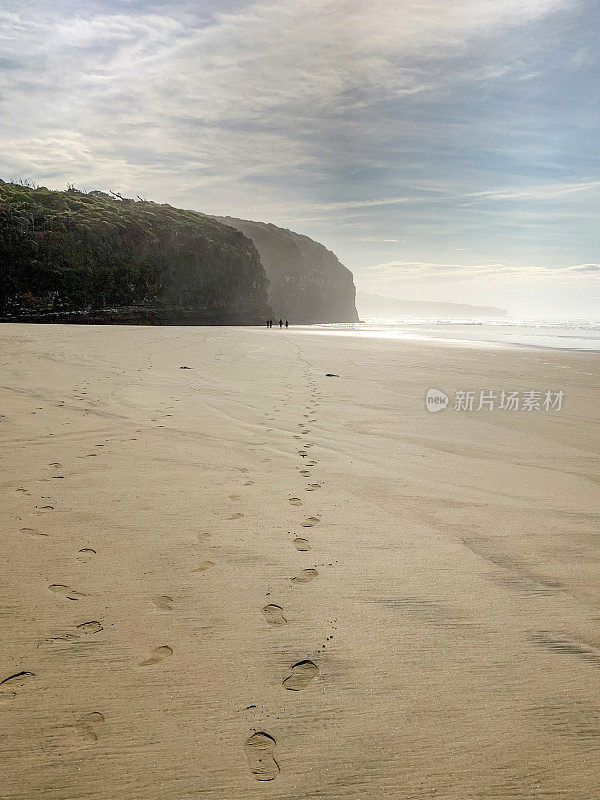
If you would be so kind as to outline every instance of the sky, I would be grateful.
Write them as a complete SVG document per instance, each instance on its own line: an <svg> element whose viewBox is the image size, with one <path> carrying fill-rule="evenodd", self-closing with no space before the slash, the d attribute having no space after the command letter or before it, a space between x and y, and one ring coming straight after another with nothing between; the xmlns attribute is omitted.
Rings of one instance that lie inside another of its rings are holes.
<svg viewBox="0 0 600 800"><path fill-rule="evenodd" d="M267 221L304 233L328 246L352 270L359 290L405 299L476 303L506 307L513 315L600 318L600 155L599 58L600 4L595 0L288 0L253 2L238 0L3 0L0 6L0 176L5 180L28 178L51 188L109 189L199 211Z"/></svg>

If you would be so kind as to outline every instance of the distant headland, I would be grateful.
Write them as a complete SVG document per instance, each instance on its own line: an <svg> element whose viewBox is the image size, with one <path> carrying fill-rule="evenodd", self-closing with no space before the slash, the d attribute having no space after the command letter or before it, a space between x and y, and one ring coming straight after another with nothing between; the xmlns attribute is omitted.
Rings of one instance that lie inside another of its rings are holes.
<svg viewBox="0 0 600 800"><path fill-rule="evenodd" d="M428 317L436 317L444 319L468 319L477 318L482 319L506 317L508 312L503 309L495 307L441 302L415 301L402 300L363 292L357 292L356 301L361 318L368 317L388 319L399 319L405 317L421 318Z"/></svg>

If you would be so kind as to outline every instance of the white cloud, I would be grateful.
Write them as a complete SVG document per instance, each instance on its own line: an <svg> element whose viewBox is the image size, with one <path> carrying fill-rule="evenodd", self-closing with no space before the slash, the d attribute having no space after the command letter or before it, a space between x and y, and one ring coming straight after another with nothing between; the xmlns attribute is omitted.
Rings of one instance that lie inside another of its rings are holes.
<svg viewBox="0 0 600 800"><path fill-rule="evenodd" d="M492 81L515 64L458 67L450 62L495 35L572 4L572 0L462 0L442 4L437 0L374 0L368 4L351 0L297 0L293 2L253 2L232 13L218 13L210 24L192 24L185 6L173 1L167 13L85 14L64 19L40 4L2 13L7 51L22 68L5 72L3 82L5 114L10 111L2 168L12 159L18 169L87 182L90 168L88 153L98 160L94 178L120 182L148 193L157 186L156 172L161 175L163 193L165 177L144 162L163 160L173 172L167 194L188 181L191 187L222 182L228 186L246 176L279 176L302 164L310 174L355 159L368 160L369 146L389 133L384 119L369 120L368 109L373 101L431 91L450 80ZM40 162L33 146L43 132L47 145L56 137L55 165L44 173L45 156ZM355 207L406 202L401 197L353 203ZM64 150L73 142L68 158L63 160ZM329 207L345 208L342 201Z"/></svg>
<svg viewBox="0 0 600 800"><path fill-rule="evenodd" d="M375 278L378 283L390 279L397 284L421 283L425 281L444 282L481 282L493 285L500 283L547 285L571 285L578 283L600 282L600 264L594 263L554 267L535 265L512 265L500 263L468 264L422 262L417 261L392 261L365 267L360 271L360 281L372 283Z"/></svg>
<svg viewBox="0 0 600 800"><path fill-rule="evenodd" d="M545 185L536 185L528 187L512 188L497 190L490 190L472 193L468 196L487 198L499 200L527 200L532 199L536 200L557 199L576 193L596 190L600 189L600 181L587 181L585 182L575 182L552 183Z"/></svg>

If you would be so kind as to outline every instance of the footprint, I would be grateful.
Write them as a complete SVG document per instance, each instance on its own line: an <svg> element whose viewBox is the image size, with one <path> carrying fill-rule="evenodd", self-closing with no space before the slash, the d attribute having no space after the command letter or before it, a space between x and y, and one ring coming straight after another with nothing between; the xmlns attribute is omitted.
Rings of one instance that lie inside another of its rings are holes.
<svg viewBox="0 0 600 800"><path fill-rule="evenodd" d="M49 590L53 592L63 596L71 600L77 600L83 597L88 596L83 593L77 591L68 586L60 584L53 584L49 586Z"/></svg>
<svg viewBox="0 0 600 800"><path fill-rule="evenodd" d="M241 518L245 515L242 513L240 513L238 512L231 515L226 518L228 520L236 520Z"/></svg>
<svg viewBox="0 0 600 800"><path fill-rule="evenodd" d="M49 511L54 510L54 507L50 505L47 505L43 506L36 506L37 510L45 513Z"/></svg>
<svg viewBox="0 0 600 800"><path fill-rule="evenodd" d="M319 575L318 571L313 568L309 568L303 570L296 576L291 579L293 583L307 583L311 581Z"/></svg>
<svg viewBox="0 0 600 800"><path fill-rule="evenodd" d="M140 662L140 666L146 666L153 665L160 662L166 658L171 656L173 652L172 648L168 646L161 646L154 649L149 659L147 659L142 662Z"/></svg>
<svg viewBox="0 0 600 800"><path fill-rule="evenodd" d="M81 562L85 562L90 560L96 555L96 551L91 548L83 548L77 552L77 560Z"/></svg>
<svg viewBox="0 0 600 800"><path fill-rule="evenodd" d="M90 743L97 741L98 737L97 729L101 726L105 724L105 716L99 712L91 712L80 717L77 721L74 727L78 734Z"/></svg>
<svg viewBox="0 0 600 800"><path fill-rule="evenodd" d="M265 732L257 732L248 738L244 745L244 751L246 755L251 772L258 781L269 781L275 779L281 770L274 756L276 741Z"/></svg>
<svg viewBox="0 0 600 800"><path fill-rule="evenodd" d="M301 450L297 453L302 457L307 457L308 455L307 451Z"/></svg>
<svg viewBox="0 0 600 800"><path fill-rule="evenodd" d="M293 497L289 499L289 503L294 506L300 506L302 503L300 499L301 498Z"/></svg>
<svg viewBox="0 0 600 800"><path fill-rule="evenodd" d="M75 641L79 640L79 636L76 634L66 632L52 637L47 637L46 640L48 642L64 642L64 641L68 642Z"/></svg>
<svg viewBox="0 0 600 800"><path fill-rule="evenodd" d="M310 473L311 474L309 470L300 470L300 474L304 477L310 477Z"/></svg>
<svg viewBox="0 0 600 800"><path fill-rule="evenodd" d="M209 569L214 566L214 562L208 560L206 561L201 563L196 569L192 570L192 572L203 572Z"/></svg>
<svg viewBox="0 0 600 800"><path fill-rule="evenodd" d="M301 523L303 527L311 527L319 523L320 522L319 518L315 517L310 517L305 520L305 521Z"/></svg>
<svg viewBox="0 0 600 800"><path fill-rule="evenodd" d="M0 699L13 699L16 695L16 690L21 689L31 678L35 677L35 673L28 671L21 671L3 679L0 683Z"/></svg>
<svg viewBox="0 0 600 800"><path fill-rule="evenodd" d="M306 465L310 467L312 467L316 465L318 463L315 461L308 461L310 462L306 462Z"/></svg>
<svg viewBox="0 0 600 800"><path fill-rule="evenodd" d="M37 529L25 527L20 529L21 532L26 533L33 536L49 536L47 535L49 534L40 532Z"/></svg>
<svg viewBox="0 0 600 800"><path fill-rule="evenodd" d="M311 549L307 540L301 537L296 537L293 541L295 546L298 551L308 551Z"/></svg>
<svg viewBox="0 0 600 800"><path fill-rule="evenodd" d="M251 480L244 482L244 484L242 485L247 486L254 485L255 482Z"/></svg>
<svg viewBox="0 0 600 800"><path fill-rule="evenodd" d="M165 595L160 595L152 598L155 605L159 608L165 610L172 610L173 598L169 596Z"/></svg>
<svg viewBox="0 0 600 800"><path fill-rule="evenodd" d="M283 608L275 604L269 604L262 608L262 612L267 622L272 625L279 625L286 624L287 621L283 615Z"/></svg>
<svg viewBox="0 0 600 800"><path fill-rule="evenodd" d="M318 667L311 660L305 660L295 663L291 668L291 675L286 678L282 684L285 689L292 691L299 691L305 689L318 673Z"/></svg>
<svg viewBox="0 0 600 800"><path fill-rule="evenodd" d="M314 491L321 488L321 484L315 483L311 484L310 484L304 489L307 491Z"/></svg>
<svg viewBox="0 0 600 800"><path fill-rule="evenodd" d="M98 621L89 621L76 625L77 629L87 634L93 634L103 630L102 624Z"/></svg>
<svg viewBox="0 0 600 800"><path fill-rule="evenodd" d="M228 499L234 500L236 501L241 499L241 496L240 496L236 494L232 494L228 496L230 498Z"/></svg>

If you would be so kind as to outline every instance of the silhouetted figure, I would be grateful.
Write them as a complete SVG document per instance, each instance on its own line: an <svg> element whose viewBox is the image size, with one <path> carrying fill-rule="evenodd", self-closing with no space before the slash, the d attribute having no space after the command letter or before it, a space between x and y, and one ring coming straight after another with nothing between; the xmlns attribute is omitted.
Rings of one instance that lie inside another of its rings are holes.
<svg viewBox="0 0 600 800"><path fill-rule="evenodd" d="M270 326L270 322L268 319L266 322L266 327L269 328Z"/></svg>
<svg viewBox="0 0 600 800"><path fill-rule="evenodd" d="M280 317L279 324L280 330L283 326L283 321Z"/></svg>
<svg viewBox="0 0 600 800"><path fill-rule="evenodd" d="M289 324L287 320L285 322L285 328L287 329Z"/></svg>

